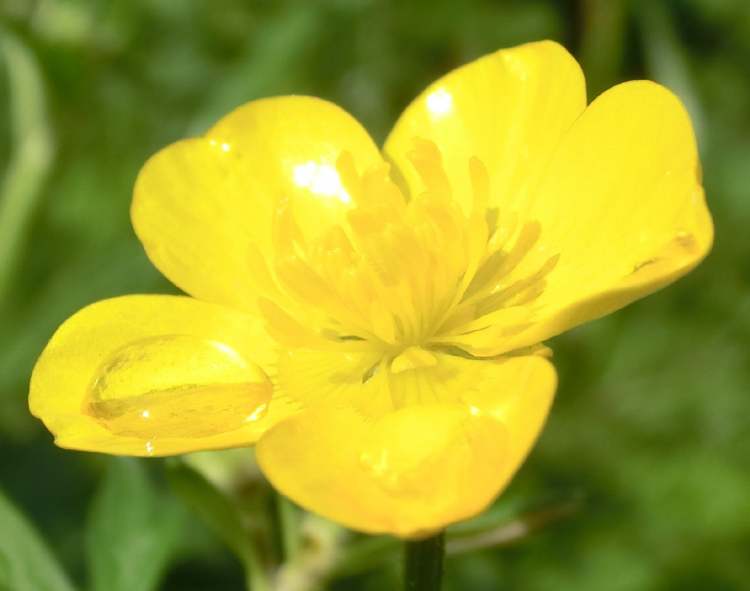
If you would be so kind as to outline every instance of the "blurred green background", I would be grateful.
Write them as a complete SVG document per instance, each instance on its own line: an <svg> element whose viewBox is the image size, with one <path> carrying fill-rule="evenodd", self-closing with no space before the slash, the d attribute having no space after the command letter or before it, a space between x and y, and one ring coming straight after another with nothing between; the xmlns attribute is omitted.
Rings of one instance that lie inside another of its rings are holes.
<svg viewBox="0 0 750 591"><path fill-rule="evenodd" d="M591 0L421 1L333 0L319 1L165 0L0 0L0 409L0 488L11 504L0 495L0 589L14 591L242 590L244 573L229 548L244 552L215 516L224 509L250 515L243 527L261 541L261 561L279 554L266 539L273 499L248 460L250 454L204 457L192 464L125 460L59 450L26 408L27 382L34 360L57 325L81 306L102 298L126 293L174 291L148 262L130 227L128 209L134 177L147 156L175 139L199 133L225 112L252 98L288 93L316 94L345 106L381 141L402 108L425 84L454 67L497 48L543 38L561 40L584 64L591 96L622 80L645 77L667 84L685 100L698 130L708 199L716 222L716 246L706 263L676 285L621 312L560 337L552 343L561 378L557 401L547 428L528 463L488 517L503 545L449 557L447 590L602 591L732 591L750 589L750 121L750 3L746 0ZM398 564L388 540L370 543L307 519L301 579L320 580L336 590L396 588ZM233 504L206 516L214 491L202 499L188 481L203 475L230 491ZM526 536L522 525L539 526Z"/></svg>

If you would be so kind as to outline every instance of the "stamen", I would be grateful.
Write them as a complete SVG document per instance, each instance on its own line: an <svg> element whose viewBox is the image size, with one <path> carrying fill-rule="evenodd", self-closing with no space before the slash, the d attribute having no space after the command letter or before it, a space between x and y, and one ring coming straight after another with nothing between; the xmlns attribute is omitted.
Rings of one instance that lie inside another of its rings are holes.
<svg viewBox="0 0 750 591"><path fill-rule="evenodd" d="M414 147L407 155L424 185L425 191L441 198L449 199L451 194L450 185L448 178L443 167L441 154L434 142L420 138L414 138L413 143Z"/></svg>
<svg viewBox="0 0 750 591"><path fill-rule="evenodd" d="M257 251L250 252L250 265L267 300L261 307L273 335L287 346L310 348L321 351L346 347L371 351L383 364L384 372L394 377L435 368L438 359L423 346L462 347L470 341L481 343L470 351L496 348L496 341L523 328L528 322L535 301L545 288L545 277L555 266L559 257L552 255L542 262L530 257L543 232L537 221L529 221L519 227L517 213L488 207L492 201L491 180L485 165L475 156L466 161L472 195L455 197L438 148L432 141L416 139L409 158L421 182L421 188L407 200L392 180L386 164L358 173L353 156L345 151L337 158L334 174L350 199L344 208L333 210L312 228L299 228L296 217L309 209L294 210L295 202L285 199L278 201L272 236L275 258L267 267ZM408 396L430 397L415 380ZM369 381L376 372L372 365L361 374L363 382ZM307 187L312 190L321 183L311 177Z"/></svg>
<svg viewBox="0 0 750 591"><path fill-rule="evenodd" d="M559 259L559 255L554 255L548 259L538 271L527 277L516 281L505 288L483 299L476 304L477 315L481 316L499 308L501 306L510 304L511 300L527 291L531 288L539 287L544 280L544 277L555 268Z"/></svg>
<svg viewBox="0 0 750 591"><path fill-rule="evenodd" d="M398 374L412 369L437 366L437 358L430 352L419 347L412 346L407 348L392 361L390 369L393 374Z"/></svg>
<svg viewBox="0 0 750 591"><path fill-rule="evenodd" d="M490 201L490 182L489 175L482 161L473 155L469 160L469 171L473 194L473 213L481 214L488 210L488 205Z"/></svg>

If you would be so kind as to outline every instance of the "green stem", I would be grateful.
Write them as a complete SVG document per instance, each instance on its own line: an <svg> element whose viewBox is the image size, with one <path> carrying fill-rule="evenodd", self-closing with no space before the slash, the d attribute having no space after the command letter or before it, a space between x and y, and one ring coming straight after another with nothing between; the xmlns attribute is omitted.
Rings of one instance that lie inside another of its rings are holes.
<svg viewBox="0 0 750 591"><path fill-rule="evenodd" d="M299 518L296 507L285 497L277 492L276 499L281 541L281 547L283 554L283 559L284 563L293 562L297 557L299 549L300 535Z"/></svg>
<svg viewBox="0 0 750 591"><path fill-rule="evenodd" d="M267 576L264 571L261 563L257 556L255 555L247 558L244 565L245 571L245 583L247 591L271 591L271 587Z"/></svg>
<svg viewBox="0 0 750 591"><path fill-rule="evenodd" d="M405 591L439 591L441 587L441 582L443 570L443 561L445 550L445 542L444 531L434 536L422 540L405 542Z"/></svg>

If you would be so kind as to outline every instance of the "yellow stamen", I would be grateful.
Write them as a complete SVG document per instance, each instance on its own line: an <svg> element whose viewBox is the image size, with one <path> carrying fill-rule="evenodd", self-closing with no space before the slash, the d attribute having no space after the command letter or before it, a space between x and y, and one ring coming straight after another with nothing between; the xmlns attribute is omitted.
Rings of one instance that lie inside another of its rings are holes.
<svg viewBox="0 0 750 591"><path fill-rule="evenodd" d="M396 374L413 369L428 367L434 367L437 363L437 359L433 353L419 347L413 346L407 348L392 361L390 368L392 373Z"/></svg>

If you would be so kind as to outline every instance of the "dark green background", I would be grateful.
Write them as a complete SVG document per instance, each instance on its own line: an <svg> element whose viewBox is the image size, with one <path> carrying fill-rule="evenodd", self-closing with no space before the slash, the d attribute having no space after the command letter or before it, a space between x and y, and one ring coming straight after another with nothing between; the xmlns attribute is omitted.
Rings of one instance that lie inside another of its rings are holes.
<svg viewBox="0 0 750 591"><path fill-rule="evenodd" d="M535 512L575 505L576 510L515 544L448 559L448 589L550 591L730 591L750 589L750 231L750 3L746 0L420 1L332 0L316 2L215 0L0 0L1 34L14 33L14 70L0 69L0 173L7 175L1 199L14 200L0 211L0 335L0 487L34 523L79 589L115 589L97 576L96 545L107 545L109 523L100 508L122 488L117 479L147 463L152 508L127 522L138 531L110 545L133 570L140 566L131 545L156 544L171 558L160 588L173 590L242 589L242 571L229 552L180 502L163 479L163 461L124 463L103 456L58 450L26 407L27 381L35 358L59 322L87 303L121 293L173 291L147 261L130 228L128 210L133 179L148 155L178 138L199 133L228 110L252 98L289 93L317 94L345 106L381 141L399 112L425 84L458 65L495 49L542 38L558 39L580 59L588 77L590 97L618 81L645 76L677 90L691 111L699 136L707 195L717 225L715 250L696 272L655 296L553 341L561 382L555 408L535 452L498 505L497 512ZM394 589L395 558L388 567L335 583L334 589ZM151 519L172 510L182 533L148 541L160 532ZM243 493L265 504L262 483L245 478ZM7 530L0 521L0 559Z"/></svg>

